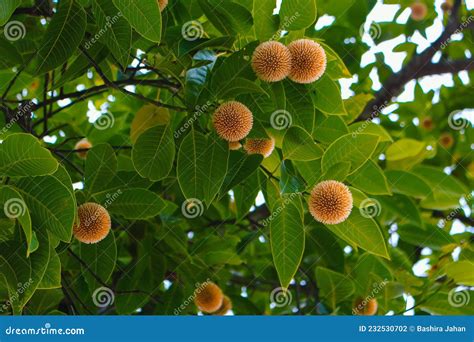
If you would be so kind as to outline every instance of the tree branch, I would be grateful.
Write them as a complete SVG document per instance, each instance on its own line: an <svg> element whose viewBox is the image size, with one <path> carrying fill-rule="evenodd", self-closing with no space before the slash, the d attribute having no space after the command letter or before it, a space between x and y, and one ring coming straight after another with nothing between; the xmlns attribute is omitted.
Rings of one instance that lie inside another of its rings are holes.
<svg viewBox="0 0 474 342"><path fill-rule="evenodd" d="M437 68L430 62L435 54L439 50L448 43L450 38L460 27L458 15L462 0L455 0L448 23L440 37L436 41L431 44L431 46L421 53L413 57L411 61L397 73L390 76L384 83L382 87L376 94L374 99L368 103L363 112L356 121L370 120L379 115L380 109L386 106L391 100L402 92L405 84L414 79L432 74ZM446 70L446 65L442 64L439 70ZM453 72L454 68L448 71L443 72ZM375 110L376 115L373 114ZM466 69L460 69L459 71Z"/></svg>

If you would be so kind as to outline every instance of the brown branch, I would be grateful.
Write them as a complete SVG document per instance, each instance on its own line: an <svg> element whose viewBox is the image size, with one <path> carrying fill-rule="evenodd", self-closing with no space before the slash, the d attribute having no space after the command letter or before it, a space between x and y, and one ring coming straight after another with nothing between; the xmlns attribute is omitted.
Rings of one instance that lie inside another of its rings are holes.
<svg viewBox="0 0 474 342"><path fill-rule="evenodd" d="M424 71L425 67L434 72L436 64L431 64L431 61L436 52L449 42L450 37L458 30L460 26L458 15L462 0L455 0L448 23L440 37L436 41L431 44L431 46L421 53L413 57L411 61L397 73L391 75L384 83L382 87L376 94L374 99L368 103L363 112L356 121L369 120L374 118L374 111L378 112L375 116L379 115L380 109L386 106L391 100L402 92L405 84L414 79L432 74ZM442 64L442 68L446 65ZM453 72L453 68L452 70L447 72Z"/></svg>

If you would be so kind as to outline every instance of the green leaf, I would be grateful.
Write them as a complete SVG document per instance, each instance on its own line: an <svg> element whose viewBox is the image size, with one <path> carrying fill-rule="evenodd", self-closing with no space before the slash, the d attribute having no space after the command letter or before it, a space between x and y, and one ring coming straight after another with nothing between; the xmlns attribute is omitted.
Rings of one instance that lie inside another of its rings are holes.
<svg viewBox="0 0 474 342"><path fill-rule="evenodd" d="M447 275L451 278L458 284L469 286L474 286L474 262L467 260L462 260L464 261L453 262L446 265L445 268Z"/></svg>
<svg viewBox="0 0 474 342"><path fill-rule="evenodd" d="M365 122L358 122L353 124L349 126L349 129L350 133L355 133L357 134L362 133L378 135L379 137L379 142L393 142L393 140L390 134L380 125L376 124L372 122L368 122L364 121Z"/></svg>
<svg viewBox="0 0 474 342"><path fill-rule="evenodd" d="M347 179L352 185L369 194L378 195L391 194L391 192L387 182L387 180L383 171L373 160L369 160L355 173L349 175Z"/></svg>
<svg viewBox="0 0 474 342"><path fill-rule="evenodd" d="M322 157L323 153L322 148L317 145L314 141L310 134L309 134L303 129L297 126L293 126L288 129L284 137L283 142L282 151L283 149L283 155L285 159L301 161L309 161L318 159Z"/></svg>
<svg viewBox="0 0 474 342"><path fill-rule="evenodd" d="M420 309L434 315L474 315L474 301L469 300L473 295L474 291L466 290L456 292L452 289L449 293L445 292L440 292L431 296L425 301L420 304ZM448 303L453 303L456 305L451 305Z"/></svg>
<svg viewBox="0 0 474 342"><path fill-rule="evenodd" d="M106 144L100 144L95 146L87 152L87 156L85 168L85 189L90 196L107 188L107 185L115 175L117 167L117 159L114 151L110 145Z"/></svg>
<svg viewBox="0 0 474 342"><path fill-rule="evenodd" d="M421 201L421 207L428 209L433 209L442 210L454 208L458 208L461 197L468 196L469 192L465 185L451 175L446 174L440 169L430 166L420 165L413 169L414 174L422 178L429 186L431 190L430 195Z"/></svg>
<svg viewBox="0 0 474 342"><path fill-rule="evenodd" d="M132 39L132 29L126 20L122 17L122 13L117 9L111 0L92 0L92 10L99 29L99 35L101 29L105 32L100 36L99 41L105 44L124 69L127 65L130 58L130 54Z"/></svg>
<svg viewBox="0 0 474 342"><path fill-rule="evenodd" d="M285 23L285 30L291 31L304 29L310 26L315 23L317 16L317 11L316 0L283 0L280 11L280 19L281 23Z"/></svg>
<svg viewBox="0 0 474 342"><path fill-rule="evenodd" d="M386 170L385 173L388 182L391 188L394 193L402 194L413 197L418 198L424 198L428 196L431 192L431 188L423 179L412 172L400 170Z"/></svg>
<svg viewBox="0 0 474 342"><path fill-rule="evenodd" d="M1 26L5 25L12 15L16 8L20 6L21 4L21 0L3 0L0 4L0 26Z"/></svg>
<svg viewBox="0 0 474 342"><path fill-rule="evenodd" d="M6 214L4 215L11 220L17 220L21 225L27 241L27 256L30 254L33 235L31 219L29 211L23 198L20 193L16 191L13 187L9 186L0 186L0 208L4 209L2 214Z"/></svg>
<svg viewBox="0 0 474 342"><path fill-rule="evenodd" d="M107 237L98 243L94 244L85 244L83 243L79 244L79 249L78 254L87 266L81 265L83 274L88 284L89 288L92 293L99 287L103 286L103 283L107 283L112 275L114 268L115 270L117 255L117 248L113 231L110 231ZM92 274L92 273L98 276L102 283L99 282Z"/></svg>
<svg viewBox="0 0 474 342"><path fill-rule="evenodd" d="M60 168L56 173L50 176L23 178L16 183L16 187L24 199L29 209L34 229L39 232L47 229L62 241L67 242L71 241L72 229L76 215L76 200L72 193L72 185L69 178L69 186L66 185L62 176L63 169Z"/></svg>
<svg viewBox="0 0 474 342"><path fill-rule="evenodd" d="M230 35L244 34L251 29L253 22L252 14L244 7L234 2L217 0L197 0L204 13L209 20L222 34L232 36Z"/></svg>
<svg viewBox="0 0 474 342"><path fill-rule="evenodd" d="M175 155L175 148L174 139L171 131L171 127L168 125L166 126L156 126L147 130L139 136L132 150L132 159L135 168L140 175L153 181L157 181L167 177L172 168Z"/></svg>
<svg viewBox="0 0 474 342"><path fill-rule="evenodd" d="M340 162L351 162L351 173L353 173L361 167L365 162L371 158L377 146L379 139L377 136L370 134L347 134L334 141L327 149L324 154L322 160L322 170L325 172L334 165Z"/></svg>
<svg viewBox="0 0 474 342"><path fill-rule="evenodd" d="M426 143L412 139L400 139L388 147L387 152L386 150L387 167L393 169L409 169L415 165L421 162L426 156L428 152L426 149Z"/></svg>
<svg viewBox="0 0 474 342"><path fill-rule="evenodd" d="M275 33L278 29L279 17L273 14L274 9L276 8L276 4L274 0L261 0L257 1L253 1L253 10L254 26L257 39L261 41L266 41L270 39ZM279 39L278 35L275 39Z"/></svg>
<svg viewBox="0 0 474 342"><path fill-rule="evenodd" d="M58 162L47 149L43 148L38 140L30 134L19 133L8 136L0 145L0 175L5 176L16 177L39 176L53 174L58 168Z"/></svg>
<svg viewBox="0 0 474 342"><path fill-rule="evenodd" d="M61 288L61 261L53 246L51 244L50 249L50 257L47 268L41 281L38 285L38 289L46 290L47 289L54 289Z"/></svg>
<svg viewBox="0 0 474 342"><path fill-rule="evenodd" d="M7 69L20 64L23 63L23 57L18 51L16 47L2 37L0 37L0 49L2 52L2 58L0 61L0 69Z"/></svg>
<svg viewBox="0 0 474 342"><path fill-rule="evenodd" d="M290 195L288 197L278 200L273 207L270 225L270 237L273 260L278 274L281 285L286 290L299 267L303 255L305 243L305 237L303 213L303 208L301 199L298 195L294 196Z"/></svg>
<svg viewBox="0 0 474 342"><path fill-rule="evenodd" d="M444 246L455 242L451 235L435 225L427 224L422 228L417 225L413 224L406 224L404 225L399 225L397 231L400 236L400 239L414 246L419 246L426 247L430 248L434 250L440 250Z"/></svg>
<svg viewBox="0 0 474 342"><path fill-rule="evenodd" d="M337 83L325 74L318 81L310 86L315 90L312 94L314 105L317 109L326 114L331 115L347 115L341 95L341 91Z"/></svg>
<svg viewBox="0 0 474 342"><path fill-rule="evenodd" d="M245 153L238 151L231 151L229 159L229 168L222 187L220 193L225 194L230 190L236 185L242 182L255 172L258 168L263 160L263 156L254 154L255 155L249 155Z"/></svg>
<svg viewBox="0 0 474 342"><path fill-rule="evenodd" d="M244 94L253 93L251 94L260 93L267 95L264 89L254 82L241 77L236 77L238 78L233 78L229 85L227 87L219 89L217 93L215 94L216 98L223 99L228 99L226 98L232 99L239 95Z"/></svg>
<svg viewBox="0 0 474 342"><path fill-rule="evenodd" d="M345 241L354 246L360 247L370 253L381 256L390 260L386 242L380 228L372 218L367 218L362 215L359 210L353 210L351 214L347 220L339 224L333 225L327 225L328 229L335 233L338 236Z"/></svg>
<svg viewBox="0 0 474 342"><path fill-rule="evenodd" d="M349 174L350 172L351 167L351 163L347 162L341 162L332 166L323 174L319 180L319 181L328 180L335 180L340 182L344 182Z"/></svg>
<svg viewBox="0 0 474 342"><path fill-rule="evenodd" d="M43 42L37 56L38 63L35 67L35 74L42 74L60 66L66 62L73 54L81 43L85 33L87 23L86 14L83 8L75 0L61 0L57 10L47 28Z"/></svg>
<svg viewBox="0 0 474 342"><path fill-rule="evenodd" d="M318 285L319 290L320 288L320 296L325 299L325 300L333 310L337 307L337 304L343 301L351 296L354 292L355 288L353 282L349 279L343 274L327 269L323 267L317 267L315 272Z"/></svg>
<svg viewBox="0 0 474 342"><path fill-rule="evenodd" d="M166 205L162 198L149 190L136 188L126 188L122 190L118 190L114 200L106 198L101 201L109 212L122 216L128 219L145 219L155 217L164 209Z"/></svg>
<svg viewBox="0 0 474 342"><path fill-rule="evenodd" d="M344 121L340 116L334 115L330 115L326 117L322 115L318 115L316 119L316 126L314 131L313 136L316 140L325 144L330 144L343 135L349 133L348 127L346 125Z"/></svg>
<svg viewBox="0 0 474 342"><path fill-rule="evenodd" d="M184 195L188 199L193 199L204 200L204 192L202 186L202 184L208 176L206 172L204 163L207 157L206 153L207 147L207 141L206 136L192 129L191 131L183 140L179 149L177 161L177 176L180 187Z"/></svg>
<svg viewBox="0 0 474 342"><path fill-rule="evenodd" d="M147 39L156 43L160 43L161 39L161 16L159 4L157 0L142 0L138 3L133 0L114 0L112 1L125 17L132 27L140 34Z"/></svg>

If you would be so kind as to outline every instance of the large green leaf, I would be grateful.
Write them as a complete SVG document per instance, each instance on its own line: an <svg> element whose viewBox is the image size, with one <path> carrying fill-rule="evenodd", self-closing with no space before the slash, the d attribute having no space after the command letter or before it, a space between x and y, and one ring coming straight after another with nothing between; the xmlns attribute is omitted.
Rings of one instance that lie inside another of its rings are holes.
<svg viewBox="0 0 474 342"><path fill-rule="evenodd" d="M17 220L21 225L26 238L28 248L27 249L27 257L31 251L31 245L33 236L31 219L29 211L26 203L20 193L16 191L13 187L9 186L0 186L0 208L3 208L3 212L0 213L3 217L3 213L8 219Z"/></svg>
<svg viewBox="0 0 474 342"><path fill-rule="evenodd" d="M399 225L397 232L400 236L400 239L412 245L417 246L427 247L436 250L441 250L442 247L448 244L454 243L455 241L451 235L440 228L434 225L426 224L424 228L418 226L413 224L407 224L405 225Z"/></svg>
<svg viewBox="0 0 474 342"><path fill-rule="evenodd" d="M260 0L258 1L253 1L253 8L252 12L254 20L254 25L255 31L257 38L261 41L266 41L270 39L276 33L278 29L279 17L272 14L276 6L276 2L273 0ZM278 39L279 35L274 37L274 39Z"/></svg>
<svg viewBox="0 0 474 342"><path fill-rule="evenodd" d="M445 292L440 292L435 294L420 304L420 309L434 315L474 315L474 301L470 298L474 295L474 291L468 290L461 290L456 292L452 289L449 293Z"/></svg>
<svg viewBox="0 0 474 342"><path fill-rule="evenodd" d="M222 33L229 36L246 33L253 25L253 21L252 14L242 5L230 1L212 0L198 0L199 4L209 21Z"/></svg>
<svg viewBox="0 0 474 342"><path fill-rule="evenodd" d="M214 135L207 137L202 134L192 130L183 140L179 150L177 166L177 174L179 183L185 197L189 199L193 198L203 200L205 200L208 207L215 196L219 191L225 177L227 170L229 155L229 148L226 142Z"/></svg>
<svg viewBox="0 0 474 342"><path fill-rule="evenodd" d="M46 228L48 230L61 240L67 242L71 241L72 229L76 215L76 200L72 193L72 185L69 178L69 185L65 185L62 172L64 170L60 168L55 174L46 176L38 177L23 178L16 183L16 187L24 199L30 211L33 227L35 231L44 233Z"/></svg>
<svg viewBox="0 0 474 342"><path fill-rule="evenodd" d="M6 24L15 10L15 9L21 5L21 0L2 0L0 3L0 26L2 26Z"/></svg>
<svg viewBox="0 0 474 342"><path fill-rule="evenodd" d="M369 194L380 195L391 194L391 192L387 182L387 180L383 171L373 160L369 160L355 173L349 175L347 179L352 185Z"/></svg>
<svg viewBox="0 0 474 342"><path fill-rule="evenodd" d="M446 272L449 277L454 279L457 284L468 286L474 286L474 262L467 260L463 260L456 262L450 263L445 266Z"/></svg>
<svg viewBox="0 0 474 342"><path fill-rule="evenodd" d="M14 177L40 176L54 173L58 167L58 162L47 149L43 148L38 140L30 134L19 133L8 136L0 145L0 175Z"/></svg>
<svg viewBox="0 0 474 342"><path fill-rule="evenodd" d="M335 309L337 304L350 297L354 292L355 288L352 280L343 274L327 269L323 267L317 267L315 272L318 285L319 290L320 288L320 296L325 299L328 304L330 308Z"/></svg>
<svg viewBox="0 0 474 342"><path fill-rule="evenodd" d="M100 144L95 146L87 152L87 156L85 170L85 189L88 194L92 195L107 188L108 183L112 180L116 173L117 165L117 159L114 151L110 145L106 144Z"/></svg>
<svg viewBox="0 0 474 342"><path fill-rule="evenodd" d="M325 74L316 82L311 86L315 91L313 95L314 106L319 110L324 113L330 115L347 115L341 95L341 91L337 83L333 80L331 80L329 76Z"/></svg>
<svg viewBox="0 0 474 342"><path fill-rule="evenodd" d="M82 265L83 274L89 286L90 291L92 292L102 285L92 274L95 274L103 283L107 283L111 276L116 265L117 253L117 248L113 232L111 231L106 238L96 244L85 244L81 243L79 246L79 255L87 266Z"/></svg>
<svg viewBox="0 0 474 342"><path fill-rule="evenodd" d="M159 43L161 39L161 16L159 4L157 0L140 0L139 4L136 0L113 0L113 2L134 29L144 37L153 42Z"/></svg>
<svg viewBox="0 0 474 342"><path fill-rule="evenodd" d="M386 170L385 173L388 182L393 192L417 198L425 198L430 194L431 190L430 186L423 179L412 172L400 170Z"/></svg>
<svg viewBox="0 0 474 342"><path fill-rule="evenodd" d="M239 151L231 151L229 159L229 168L226 176L221 190L221 194L226 194L230 190L236 185L242 182L250 176L257 170L261 163L264 158L260 155L255 154L251 155L245 154Z"/></svg>
<svg viewBox="0 0 474 342"><path fill-rule="evenodd" d="M156 126L147 130L139 136L132 150L132 158L135 168L140 175L153 181L157 181L166 177L170 172L173 165L175 154L175 148L174 139L171 131L171 127L169 125L165 126Z"/></svg>
<svg viewBox="0 0 474 342"><path fill-rule="evenodd" d="M327 149L324 154L322 160L322 170L325 172L334 165L341 162L351 162L351 173L353 173L361 167L367 160L371 158L377 146L379 140L378 136L370 134L347 134L334 141Z"/></svg>
<svg viewBox="0 0 474 342"><path fill-rule="evenodd" d="M107 208L110 212L124 217L128 219L145 219L155 217L164 209L166 205L162 198L149 190L137 188L127 188L123 190L119 190L114 198L106 198L101 201Z"/></svg>
<svg viewBox="0 0 474 342"><path fill-rule="evenodd" d="M459 202L462 196L469 196L469 192L465 185L458 180L453 176L445 173L440 169L430 166L420 165L413 169L414 174L420 177L430 186L431 190L430 194L421 201L422 208L444 210L459 207Z"/></svg>
<svg viewBox="0 0 474 342"><path fill-rule="evenodd" d="M317 11L316 0L283 0L281 5L280 16L280 20L282 24L285 28L285 30L299 30L304 29L310 26L315 23L317 15Z"/></svg>
<svg viewBox="0 0 474 342"><path fill-rule="evenodd" d="M51 70L64 64L73 54L81 43L85 33L87 23L85 11L75 0L61 0L58 6L58 9L48 27L39 51L37 57L38 62L35 68L35 74L41 74Z"/></svg>
<svg viewBox="0 0 474 342"><path fill-rule="evenodd" d="M23 58L15 46L0 36L0 51L2 51L2 58L0 61L0 69L7 69L20 64L23 63Z"/></svg>
<svg viewBox="0 0 474 342"><path fill-rule="evenodd" d="M389 259L387 244L379 226L377 224L372 218L363 216L359 210L353 210L351 214L347 220L339 224L333 225L327 225L328 228L343 240L354 246L363 248L366 251Z"/></svg>
<svg viewBox="0 0 474 342"><path fill-rule="evenodd" d="M130 58L130 54L132 39L132 29L126 20L122 17L122 13L116 8L112 0L92 0L92 8L94 16L98 26L100 36L99 41L105 44L124 69L127 65Z"/></svg>
<svg viewBox="0 0 474 342"><path fill-rule="evenodd" d="M273 260L278 274L281 286L286 290L299 267L303 255L305 243L305 236L302 201L299 195L289 195L285 198L281 199L276 202L272 210L272 214L270 217L270 237Z"/></svg>
<svg viewBox="0 0 474 342"><path fill-rule="evenodd" d="M322 157L323 153L322 148L317 145L314 141L310 134L303 129L297 126L293 126L288 129L284 137L283 142L282 151L283 149L283 155L285 159L301 161L309 161L318 159Z"/></svg>

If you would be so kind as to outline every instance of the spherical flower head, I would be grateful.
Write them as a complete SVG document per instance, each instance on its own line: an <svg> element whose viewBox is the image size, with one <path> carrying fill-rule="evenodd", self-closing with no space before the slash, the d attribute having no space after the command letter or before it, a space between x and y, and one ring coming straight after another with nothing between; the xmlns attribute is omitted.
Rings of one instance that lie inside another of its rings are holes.
<svg viewBox="0 0 474 342"><path fill-rule="evenodd" d="M232 303L229 297L228 296L224 296L223 302L221 306L217 311L212 314L216 315L223 316L227 314L232 308Z"/></svg>
<svg viewBox="0 0 474 342"><path fill-rule="evenodd" d="M242 148L242 144L238 141L234 141L236 142L229 142L229 149L232 150L240 150L238 149Z"/></svg>
<svg viewBox="0 0 474 342"><path fill-rule="evenodd" d="M288 47L292 57L291 68L289 76L291 80L297 83L306 84L315 82L324 74L327 64L327 58L324 49L315 41L307 39L302 39L292 42Z"/></svg>
<svg viewBox="0 0 474 342"><path fill-rule="evenodd" d="M287 47L280 43L275 41L270 41L260 44L254 51L252 59L252 67L258 78L267 82L277 82L286 78L289 74L291 67L291 54Z"/></svg>
<svg viewBox="0 0 474 342"><path fill-rule="evenodd" d="M265 158L269 157L272 153L275 147L275 141L273 138L267 139L256 139L252 138L254 139L247 139L245 143L244 148L247 152L249 154L261 154Z"/></svg>
<svg viewBox="0 0 474 342"><path fill-rule="evenodd" d="M75 224L73 228L73 232L76 239L83 243L92 244L98 243L106 237L110 231L111 227L111 219L107 210L99 204L88 202L78 207L78 215L79 223Z"/></svg>
<svg viewBox="0 0 474 342"><path fill-rule="evenodd" d="M366 300L359 298L356 302L352 311L358 315L368 316L375 315L377 312L378 308L378 304L376 299L374 298L366 299Z"/></svg>
<svg viewBox="0 0 474 342"><path fill-rule="evenodd" d="M340 182L332 180L327 180L316 185L313 189L310 196L309 203L308 203L310 212L315 219L316 220L324 224L338 224L346 220L349 216L351 212L353 204L353 200L352 195L348 187L344 184Z"/></svg>
<svg viewBox="0 0 474 342"><path fill-rule="evenodd" d="M441 8L443 12L447 12L451 11L451 10L453 6L452 1L450 0L448 0L446 1L441 4Z"/></svg>
<svg viewBox="0 0 474 342"><path fill-rule="evenodd" d="M77 142L74 149L77 150L83 150L92 148L92 144L85 138ZM77 152L78 157L85 160L87 156L87 152L89 151L80 151L82 152Z"/></svg>
<svg viewBox="0 0 474 342"><path fill-rule="evenodd" d="M213 116L213 124L216 131L221 138L230 142L235 142L244 139L250 132L253 126L253 116L251 111L242 103L235 101L231 101L225 103L218 107Z"/></svg>
<svg viewBox="0 0 474 342"><path fill-rule="evenodd" d="M440 145L448 149L452 147L454 143L454 139L451 134L447 133L442 133L439 139L439 141Z"/></svg>
<svg viewBox="0 0 474 342"><path fill-rule="evenodd" d="M198 287L195 291L194 296L194 301L197 308L201 311L207 313L213 313L220 309L223 303L224 297L222 290L215 284L211 282L205 282Z"/></svg>
<svg viewBox="0 0 474 342"><path fill-rule="evenodd" d="M158 0L158 4L160 8L160 11L163 11L168 4L168 0Z"/></svg>
<svg viewBox="0 0 474 342"><path fill-rule="evenodd" d="M411 14L411 18L416 21L420 21L424 19L425 19L426 16L428 11L426 4L419 2L415 2L410 5L411 8L412 13Z"/></svg>

